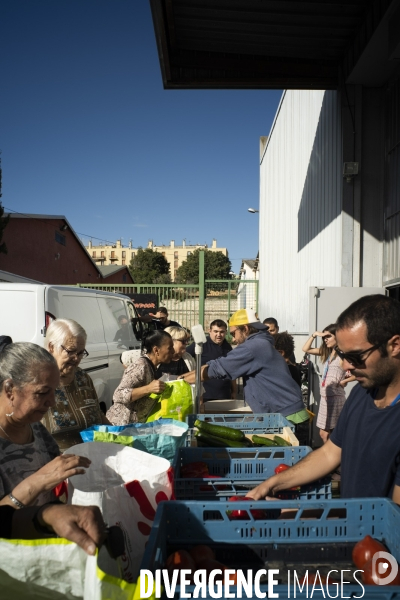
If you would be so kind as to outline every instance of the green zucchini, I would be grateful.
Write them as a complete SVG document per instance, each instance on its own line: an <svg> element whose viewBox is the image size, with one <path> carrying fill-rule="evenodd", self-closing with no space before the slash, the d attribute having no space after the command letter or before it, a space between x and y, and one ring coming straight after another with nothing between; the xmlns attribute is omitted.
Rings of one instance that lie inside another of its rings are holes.
<svg viewBox="0 0 400 600"><path fill-rule="evenodd" d="M196 420L193 426L197 427L201 431L217 437L226 439L234 441L243 441L245 438L245 434L241 430L213 424L205 421Z"/></svg>
<svg viewBox="0 0 400 600"><path fill-rule="evenodd" d="M220 447L247 448L248 446L247 444L236 440L230 440L216 437L202 431L196 431L195 434L196 438L201 446L216 447Z"/></svg>
<svg viewBox="0 0 400 600"><path fill-rule="evenodd" d="M282 437L274 435L274 441L275 441L277 445L284 447L292 446L293 445L282 438Z"/></svg>
<svg viewBox="0 0 400 600"><path fill-rule="evenodd" d="M252 440L253 444L257 444L270 447L275 447L279 445L273 440L269 438L265 438L257 435L252 435Z"/></svg>

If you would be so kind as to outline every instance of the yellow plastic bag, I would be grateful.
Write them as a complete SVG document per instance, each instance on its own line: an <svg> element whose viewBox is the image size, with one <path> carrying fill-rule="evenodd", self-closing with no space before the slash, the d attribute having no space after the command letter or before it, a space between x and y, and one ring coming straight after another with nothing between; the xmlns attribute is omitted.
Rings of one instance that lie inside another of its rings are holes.
<svg viewBox="0 0 400 600"><path fill-rule="evenodd" d="M193 413L193 403L191 386L185 381L181 379L165 383L165 388L161 395L151 394L152 398L158 398L159 400L147 420L149 422L162 418L171 418L175 420L182 421L186 421L186 416Z"/></svg>

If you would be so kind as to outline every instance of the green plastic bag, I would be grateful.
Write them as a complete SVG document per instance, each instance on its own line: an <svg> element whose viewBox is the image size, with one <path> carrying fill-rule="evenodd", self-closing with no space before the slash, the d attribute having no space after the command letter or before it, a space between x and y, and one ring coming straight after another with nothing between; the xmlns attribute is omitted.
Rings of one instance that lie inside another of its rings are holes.
<svg viewBox="0 0 400 600"><path fill-rule="evenodd" d="M165 388L161 395L151 394L150 397L158 400L146 422L151 422L160 418L172 418L172 419L185 422L187 415L192 414L194 409L193 405L192 390L191 386L185 381L181 379L165 383Z"/></svg>

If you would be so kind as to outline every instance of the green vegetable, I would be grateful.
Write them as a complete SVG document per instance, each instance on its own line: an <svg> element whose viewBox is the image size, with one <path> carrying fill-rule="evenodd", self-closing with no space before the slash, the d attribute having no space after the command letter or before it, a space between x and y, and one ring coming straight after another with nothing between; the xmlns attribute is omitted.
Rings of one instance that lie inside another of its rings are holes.
<svg viewBox="0 0 400 600"><path fill-rule="evenodd" d="M206 422L207 421L196 420L194 424L200 431L209 434L213 436L230 440L243 441L245 438L245 434L240 430L214 424Z"/></svg>
<svg viewBox="0 0 400 600"><path fill-rule="evenodd" d="M279 445L273 440L269 438L265 438L257 435L252 435L252 440L253 444L261 445L271 447L275 447Z"/></svg>
<svg viewBox="0 0 400 600"><path fill-rule="evenodd" d="M291 446L293 445L282 438L283 437L277 436L275 434L274 438L274 442L275 441L277 445L287 447L287 446Z"/></svg>
<svg viewBox="0 0 400 600"><path fill-rule="evenodd" d="M247 444L236 440L230 440L216 437L202 431L196 431L195 434L196 438L202 447L220 447L247 448L248 446Z"/></svg>

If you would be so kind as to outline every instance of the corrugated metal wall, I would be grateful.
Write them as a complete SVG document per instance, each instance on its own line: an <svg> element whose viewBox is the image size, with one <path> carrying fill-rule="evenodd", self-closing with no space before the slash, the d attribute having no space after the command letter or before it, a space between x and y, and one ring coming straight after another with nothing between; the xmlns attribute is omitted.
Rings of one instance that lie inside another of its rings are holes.
<svg viewBox="0 0 400 600"><path fill-rule="evenodd" d="M388 88L386 98L386 121L385 144L386 171L385 226L384 261L384 283L396 280L400 280L400 249L400 76Z"/></svg>
<svg viewBox="0 0 400 600"><path fill-rule="evenodd" d="M281 329L296 333L309 332L309 286L341 286L341 279L342 191L341 116L339 94L334 91L292 91L283 94L260 167L260 268L259 313L261 320L272 315L277 318Z"/></svg>

